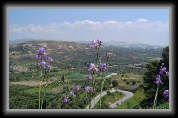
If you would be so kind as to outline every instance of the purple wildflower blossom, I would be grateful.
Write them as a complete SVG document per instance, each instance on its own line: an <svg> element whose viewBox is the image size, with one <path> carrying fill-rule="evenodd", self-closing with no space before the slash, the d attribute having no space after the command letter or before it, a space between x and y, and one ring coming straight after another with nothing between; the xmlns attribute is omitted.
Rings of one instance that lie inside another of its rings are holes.
<svg viewBox="0 0 178 118"><path fill-rule="evenodd" d="M108 70L106 66L106 63L102 63L100 68L99 71L104 72L108 72Z"/></svg>
<svg viewBox="0 0 178 118"><path fill-rule="evenodd" d="M42 59L41 65L44 69L45 67L46 62L43 60Z"/></svg>
<svg viewBox="0 0 178 118"><path fill-rule="evenodd" d="M44 56L46 51L45 48L41 47L41 49L40 47L38 51L37 49L38 53L37 58L41 58L43 54Z"/></svg>
<svg viewBox="0 0 178 118"><path fill-rule="evenodd" d="M71 96L75 97L77 96L73 93L75 92L70 92L70 96L73 97Z"/></svg>
<svg viewBox="0 0 178 118"><path fill-rule="evenodd" d="M165 71L166 73L166 67L162 67L164 68L161 68L159 74L161 74L162 75Z"/></svg>
<svg viewBox="0 0 178 118"><path fill-rule="evenodd" d="M163 94L164 98L168 99L169 97L169 90L164 90Z"/></svg>
<svg viewBox="0 0 178 118"><path fill-rule="evenodd" d="M50 71L51 67L50 65L46 65L45 67L48 71L49 69Z"/></svg>
<svg viewBox="0 0 178 118"><path fill-rule="evenodd" d="M63 103L68 104L68 102L67 98L64 98L63 101Z"/></svg>
<svg viewBox="0 0 178 118"><path fill-rule="evenodd" d="M42 56L45 52L46 51L45 48L41 47L41 48L38 49L40 50L37 50L39 54L42 54Z"/></svg>
<svg viewBox="0 0 178 118"><path fill-rule="evenodd" d="M99 40L97 39L93 39L92 44L90 47L91 48L93 48L97 46L98 44L99 46Z"/></svg>
<svg viewBox="0 0 178 118"><path fill-rule="evenodd" d="M163 84L161 80L160 75L157 75L155 83L158 84Z"/></svg>
<svg viewBox="0 0 178 118"><path fill-rule="evenodd" d="M97 39L93 39L92 44L90 47L90 48L94 48L101 45L100 41Z"/></svg>
<svg viewBox="0 0 178 118"><path fill-rule="evenodd" d="M63 101L63 103L68 104L68 102L67 98L65 94L62 95Z"/></svg>
<svg viewBox="0 0 178 118"><path fill-rule="evenodd" d="M50 57L48 57L46 61L48 62L52 62L54 60Z"/></svg>
<svg viewBox="0 0 178 118"><path fill-rule="evenodd" d="M46 63L43 59L42 61L38 61L37 64L38 67L40 67L40 66L44 68L45 68L45 65Z"/></svg>
<svg viewBox="0 0 178 118"><path fill-rule="evenodd" d="M38 53L36 57L39 58L43 57L42 56L42 55Z"/></svg>
<svg viewBox="0 0 178 118"><path fill-rule="evenodd" d="M80 90L79 86L76 86L76 91L79 92L80 92Z"/></svg>
<svg viewBox="0 0 178 118"><path fill-rule="evenodd" d="M169 76L169 72L167 70L166 75L167 76Z"/></svg>
<svg viewBox="0 0 178 118"><path fill-rule="evenodd" d="M87 92L93 89L91 88L93 87L86 86L85 87L85 91Z"/></svg>
<svg viewBox="0 0 178 118"><path fill-rule="evenodd" d="M87 77L87 79L91 81L92 79L93 78L89 75L85 76Z"/></svg>
<svg viewBox="0 0 178 118"><path fill-rule="evenodd" d="M91 63L89 68L88 71L96 71L94 70L98 71L98 70L95 65L94 63Z"/></svg>

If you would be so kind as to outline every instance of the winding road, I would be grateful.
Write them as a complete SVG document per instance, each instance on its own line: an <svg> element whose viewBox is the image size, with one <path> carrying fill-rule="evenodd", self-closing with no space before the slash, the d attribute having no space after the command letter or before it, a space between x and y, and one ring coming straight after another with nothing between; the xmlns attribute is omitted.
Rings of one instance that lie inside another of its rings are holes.
<svg viewBox="0 0 178 118"><path fill-rule="evenodd" d="M120 90L116 90L125 94L125 96L123 98L117 101L111 105L110 104L110 108L114 109L117 105L119 105L124 101L128 99L133 96L133 93L131 92ZM113 91L116 91L114 88ZM112 91L112 90L111 89L111 91Z"/></svg>
<svg viewBox="0 0 178 118"><path fill-rule="evenodd" d="M110 105L110 108L113 109L118 105L119 105L124 101L128 99L133 96L133 93L128 91L120 90L115 90L113 87L112 90L110 90L111 93L114 92L118 91L124 93L125 95L123 98ZM92 101L92 109L94 107L97 102L98 102L100 98L100 94L96 96ZM112 73L106 76L106 78L108 78L112 76L117 75L117 73ZM103 96L107 95L107 92L102 92L101 96ZM89 109L89 105L85 108L88 109Z"/></svg>
<svg viewBox="0 0 178 118"><path fill-rule="evenodd" d="M119 105L124 101L128 99L133 96L133 93L131 92L121 90L117 90L113 89L109 91L112 93L113 92L120 91L118 92L123 92L125 95L123 98L110 105L110 108L113 109L118 105ZM97 102L98 102L100 98L100 94L96 96L92 101L92 109L94 107ZM107 92L102 92L101 96L103 96L107 95ZM85 108L88 109L89 109L89 105Z"/></svg>

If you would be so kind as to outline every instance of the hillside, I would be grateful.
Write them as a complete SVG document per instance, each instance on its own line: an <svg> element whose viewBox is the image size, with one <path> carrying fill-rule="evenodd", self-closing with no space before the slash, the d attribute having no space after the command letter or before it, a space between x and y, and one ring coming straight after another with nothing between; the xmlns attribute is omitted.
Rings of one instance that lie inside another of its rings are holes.
<svg viewBox="0 0 178 118"><path fill-rule="evenodd" d="M82 43L62 41L49 41L45 40L43 41L28 41L20 43L14 44L9 44L9 64L10 68L9 73L9 108L14 109L38 109L40 106L40 98L43 99L43 95L45 96L43 106L40 108L47 109L82 109L86 108L89 103L89 101L92 97L88 94L86 99L85 87L83 87L92 83L86 80L86 76L89 72L88 71L88 67L91 62L95 62L96 54L94 50L89 48L91 44L87 43ZM117 74L106 80L103 86L103 91L108 91L113 87L116 89L120 89L130 91L136 91L139 86L143 84L143 74L145 71L145 64L155 59L159 60L161 56L162 48L147 48L137 47L131 48L101 45L100 51L100 55L103 63L105 60L106 53L110 56L109 61L108 67L109 71L107 76L113 73ZM43 71L42 77L40 71L37 71L36 64L38 60L36 57L37 55L37 51L40 47L44 47L46 50L46 54L54 59L54 62L52 62L52 68L49 76ZM109 108L110 103L113 103L122 97L122 94L112 94L107 92L107 96L103 97L103 109ZM70 91L74 90L76 85L80 87L80 93L76 92L77 101L73 103L73 99L68 99L69 105L66 106L62 104L63 100L62 95L64 94L68 95ZM101 90L101 73L95 73L95 79L96 89L95 94L98 95ZM139 104L144 98L143 93L140 93L136 96L143 96L138 98L140 101L132 100L133 105L125 108L132 108ZM99 108L99 105L96 104L95 108Z"/></svg>
<svg viewBox="0 0 178 118"><path fill-rule="evenodd" d="M74 42L60 41L47 41L49 40L38 41L32 40L34 41L27 41L22 43L14 44L10 44L9 47L9 62L10 70L14 70L23 71L33 70L35 68L37 60L36 56L37 54L36 49L37 51L40 47L44 47L46 50L46 54L54 59L53 66L54 67L58 69L62 69L79 68L88 67L91 62L95 62L96 56L95 52L93 49L89 49L91 44L84 43L86 44ZM151 59L155 59L161 57L161 54L162 48L156 48L158 49L152 48L144 49L144 51L141 47L133 48L129 48L110 46L101 45L100 51L100 55L102 59L103 62L105 62L105 56L107 52L110 57L109 64L117 66L122 63L122 65L137 64L141 64L143 65L139 65L143 67L145 63L150 61Z"/></svg>

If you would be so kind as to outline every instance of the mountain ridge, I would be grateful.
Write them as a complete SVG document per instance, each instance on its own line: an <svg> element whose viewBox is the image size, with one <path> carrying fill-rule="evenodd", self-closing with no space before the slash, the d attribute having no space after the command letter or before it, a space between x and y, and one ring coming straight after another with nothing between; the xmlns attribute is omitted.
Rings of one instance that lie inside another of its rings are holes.
<svg viewBox="0 0 178 118"><path fill-rule="evenodd" d="M102 44L106 46L116 46L131 47L137 47L142 46L146 47L144 46L153 47L163 47L165 46L153 45L152 45L144 43L136 42L132 42L118 41L111 40L109 41L102 41ZM13 44L22 43L28 41L58 41L62 42L65 40L55 40L41 39L17 39L15 40L9 40L9 44ZM92 43L92 39L91 41L66 41L69 42L75 42L83 44L90 44Z"/></svg>

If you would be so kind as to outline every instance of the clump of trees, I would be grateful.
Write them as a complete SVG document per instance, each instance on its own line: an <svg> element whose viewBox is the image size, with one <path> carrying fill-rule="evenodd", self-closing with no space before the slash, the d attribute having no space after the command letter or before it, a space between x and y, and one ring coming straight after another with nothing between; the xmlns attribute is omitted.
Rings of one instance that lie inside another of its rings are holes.
<svg viewBox="0 0 178 118"><path fill-rule="evenodd" d="M146 100L142 101L141 106L142 104L142 107L146 106L151 107L153 103L155 95L156 87L155 83L154 82L156 78L156 76L160 71L160 67L162 63L164 63L164 67L166 67L166 70L169 71L169 46L168 46L164 48L163 47L162 55L162 59L160 61L154 60L153 60L147 64L146 65L147 70L146 71L144 74L143 79L144 79L143 83L144 92L147 98ZM157 99L158 99L157 101L158 103L156 104L160 104L164 102L163 97L163 91L167 89L169 89L169 76L163 76L161 79L161 80L164 84L159 86L158 96Z"/></svg>

